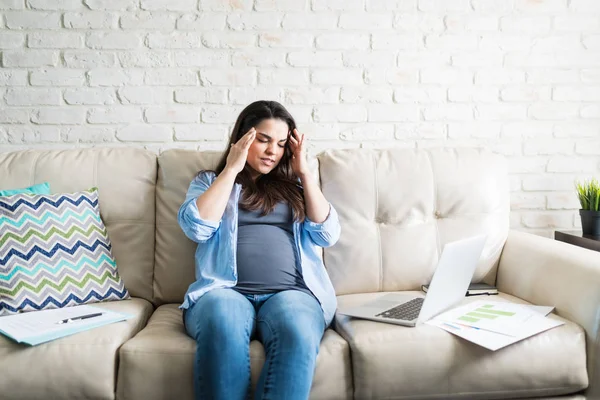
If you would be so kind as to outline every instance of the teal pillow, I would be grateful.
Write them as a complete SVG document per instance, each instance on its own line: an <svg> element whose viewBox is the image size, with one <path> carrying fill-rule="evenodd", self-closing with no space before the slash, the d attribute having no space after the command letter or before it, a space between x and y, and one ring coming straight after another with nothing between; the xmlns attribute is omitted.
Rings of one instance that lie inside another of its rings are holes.
<svg viewBox="0 0 600 400"><path fill-rule="evenodd" d="M17 189L0 190L0 196L9 196L22 193L33 194L50 195L50 186L48 182L44 182L44 183L33 185L29 187Z"/></svg>

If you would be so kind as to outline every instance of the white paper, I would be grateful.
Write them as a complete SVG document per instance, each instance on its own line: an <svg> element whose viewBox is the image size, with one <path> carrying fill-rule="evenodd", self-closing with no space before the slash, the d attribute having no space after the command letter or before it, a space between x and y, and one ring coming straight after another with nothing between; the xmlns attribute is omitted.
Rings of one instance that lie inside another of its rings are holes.
<svg viewBox="0 0 600 400"><path fill-rule="evenodd" d="M545 316L546 316L553 311L554 307L555 306L541 306L531 305L527 305L529 308Z"/></svg>
<svg viewBox="0 0 600 400"><path fill-rule="evenodd" d="M517 305L513 303L491 302L482 301L475 304L471 303L442 314L425 323L438 327L481 346L494 351L534 335L564 324L564 322L544 317L555 307L541 306ZM480 307L483 304L498 306L493 308L510 312L520 309L520 313L508 316L498 316L491 325L487 320L482 323L480 318L477 322L469 321L464 321L456 318L464 315L465 311ZM501 326L501 321L506 321L506 326ZM486 329L479 327L484 325Z"/></svg>
<svg viewBox="0 0 600 400"><path fill-rule="evenodd" d="M111 323L121 321L131 317L131 316L115 312L102 308L85 305L80 306L66 307L64 308L30 312L0 317L0 333L2 333L18 342L22 342L34 345L75 333ZM70 321L69 323L59 324L59 321L75 317L102 312L102 315L86 319Z"/></svg>
<svg viewBox="0 0 600 400"><path fill-rule="evenodd" d="M521 331L531 324L536 322L535 317L540 315L526 305L503 302L487 301L475 301L455 308L441 314L433 319L444 321L456 325L464 325L510 336L519 336Z"/></svg>

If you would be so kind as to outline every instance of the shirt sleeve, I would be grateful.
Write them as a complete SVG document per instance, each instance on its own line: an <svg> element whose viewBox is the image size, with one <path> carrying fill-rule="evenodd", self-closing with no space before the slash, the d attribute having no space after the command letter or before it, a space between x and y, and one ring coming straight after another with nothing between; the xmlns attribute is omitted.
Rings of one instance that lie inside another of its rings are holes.
<svg viewBox="0 0 600 400"><path fill-rule="evenodd" d="M340 237L341 229L337 212L331 203L329 203L330 210L326 219L321 223L312 222L307 215L302 225L304 230L308 232L311 239L317 246L324 247L329 247L335 244Z"/></svg>
<svg viewBox="0 0 600 400"><path fill-rule="evenodd" d="M208 241L214 234L220 226L221 220L217 221L211 221L203 219L200 217L196 202L199 196L203 194L210 186L215 177L214 173L210 172L203 172L194 178L189 187L185 199L178 212L178 222L181 228L187 237L193 241L200 243Z"/></svg>

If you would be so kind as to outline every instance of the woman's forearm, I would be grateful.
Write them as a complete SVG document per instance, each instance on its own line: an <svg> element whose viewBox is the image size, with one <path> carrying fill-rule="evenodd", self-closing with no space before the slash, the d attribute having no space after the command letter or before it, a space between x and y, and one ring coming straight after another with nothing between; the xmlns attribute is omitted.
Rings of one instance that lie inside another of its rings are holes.
<svg viewBox="0 0 600 400"><path fill-rule="evenodd" d="M220 221L223 215L235 181L237 174L227 169L224 169L206 191L195 201L201 218L210 221Z"/></svg>
<svg viewBox="0 0 600 400"><path fill-rule="evenodd" d="M304 192L306 211L307 217L312 221L318 223L323 223L329 214L329 203L323 194L319 186L314 178L308 174L300 177L303 186Z"/></svg>

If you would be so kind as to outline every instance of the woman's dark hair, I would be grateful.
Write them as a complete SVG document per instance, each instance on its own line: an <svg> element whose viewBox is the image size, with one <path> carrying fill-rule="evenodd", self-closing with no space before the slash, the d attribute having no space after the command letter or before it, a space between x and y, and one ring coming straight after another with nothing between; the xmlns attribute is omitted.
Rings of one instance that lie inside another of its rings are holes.
<svg viewBox="0 0 600 400"><path fill-rule="evenodd" d="M287 202L291 208L295 221L303 221L305 217L305 205L301 186L291 167L292 154L288 143L286 143L283 156L278 164L270 173L260 176L255 182L252 178L247 164L241 172L236 176L236 183L242 184L243 190L240 205L244 210L261 210L263 216L271 212L278 202ZM266 119L278 119L286 123L291 133L297 127L293 118L283 105L275 101L260 100L252 103L242 110L235 123L227 148L223 154L214 172L218 175L224 170L231 146L243 137L251 128L256 126Z"/></svg>

